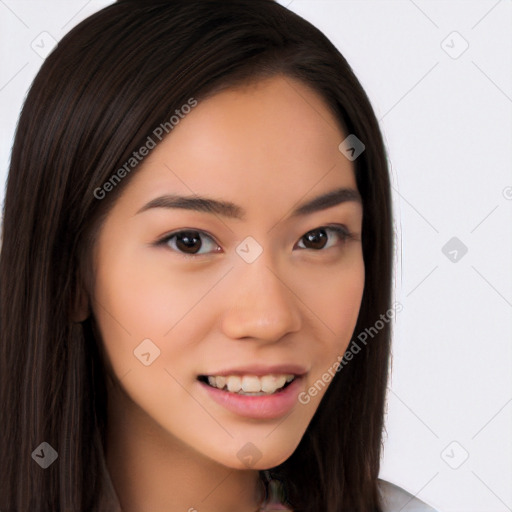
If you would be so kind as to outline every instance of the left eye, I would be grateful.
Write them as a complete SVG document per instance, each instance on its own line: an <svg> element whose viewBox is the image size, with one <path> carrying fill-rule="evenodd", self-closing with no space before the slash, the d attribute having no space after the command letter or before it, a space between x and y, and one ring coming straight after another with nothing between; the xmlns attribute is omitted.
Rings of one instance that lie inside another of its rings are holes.
<svg viewBox="0 0 512 512"><path fill-rule="evenodd" d="M302 249L310 249L317 250L326 249L331 247L335 244L326 245L329 243L327 232L333 232L341 238L343 242L353 238L353 234L345 228L340 226L321 226L323 227L316 228L306 233L299 241L305 240L305 243L310 244L312 247L299 247Z"/></svg>

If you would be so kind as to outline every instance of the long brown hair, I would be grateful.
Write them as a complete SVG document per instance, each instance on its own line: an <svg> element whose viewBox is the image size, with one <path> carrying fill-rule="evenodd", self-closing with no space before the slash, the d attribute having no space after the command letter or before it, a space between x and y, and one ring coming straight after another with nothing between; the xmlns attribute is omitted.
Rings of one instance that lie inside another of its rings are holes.
<svg viewBox="0 0 512 512"><path fill-rule="evenodd" d="M89 17L67 34L45 61L33 83L22 110L13 147L4 206L3 240L0 258L0 401L3 409L0 424L0 509L19 512L76 511L94 510L104 484L97 469L103 456L106 419L105 364L101 344L90 318L78 324L70 318L80 290L89 283L92 244L104 218L136 169L100 201L94 194L147 138L152 131L192 97L200 101L221 89L280 74L300 80L324 98L346 135L353 134L365 144L365 151L354 161L357 185L364 204L362 243L365 266L365 286L362 303L350 350L357 334L372 325L391 307L392 221L389 178L384 144L370 101L343 56L316 27L272 0L122 0ZM379 471L388 368L390 329L388 322L334 378L297 449L287 461L269 472L283 483L292 509L307 512L381 512L377 483ZM30 455L45 440L58 452L58 460L43 472Z"/></svg>

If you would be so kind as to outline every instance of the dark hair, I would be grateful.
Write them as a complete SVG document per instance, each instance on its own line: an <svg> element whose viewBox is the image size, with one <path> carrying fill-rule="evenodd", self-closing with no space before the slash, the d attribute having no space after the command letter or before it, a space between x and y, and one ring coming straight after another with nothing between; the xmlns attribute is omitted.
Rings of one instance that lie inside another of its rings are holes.
<svg viewBox="0 0 512 512"><path fill-rule="evenodd" d="M384 144L371 104L344 57L316 27L272 0L149 0L122 0L101 10L70 31L45 61L33 83L22 110L13 147L4 206L3 244L0 259L1 338L0 395L3 412L0 428L0 509L33 512L94 510L105 484L97 471L105 445L106 406L105 357L91 317L79 324L70 316L82 290L91 290L91 249L100 224L131 177L127 176L103 199L98 201L94 194L146 139L152 131L192 97L199 101L223 89L278 75L294 78L316 91L331 109L346 134L355 134L365 145L365 151L354 161L357 186L363 200L362 248L365 265L365 288L354 335L373 324L391 306L392 222L389 179ZM390 328L387 322L352 361L336 374L294 454L269 473L283 482L292 507L303 512L381 511L378 482L388 370ZM44 440L58 451L59 462L42 472L30 454Z"/></svg>

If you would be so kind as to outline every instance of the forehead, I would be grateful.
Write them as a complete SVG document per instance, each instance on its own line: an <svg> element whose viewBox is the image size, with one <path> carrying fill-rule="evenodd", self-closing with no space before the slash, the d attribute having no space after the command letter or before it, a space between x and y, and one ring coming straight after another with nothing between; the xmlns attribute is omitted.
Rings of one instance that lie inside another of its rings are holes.
<svg viewBox="0 0 512 512"><path fill-rule="evenodd" d="M127 192L147 197L162 191L218 196L234 199L243 197L246 203L256 202L264 196L268 202L293 204L315 187L319 193L340 186L356 186L352 163L339 152L338 146L345 137L338 122L320 95L301 83L288 77L278 76L221 92L202 101L180 120L169 135L147 156L135 174Z"/></svg>

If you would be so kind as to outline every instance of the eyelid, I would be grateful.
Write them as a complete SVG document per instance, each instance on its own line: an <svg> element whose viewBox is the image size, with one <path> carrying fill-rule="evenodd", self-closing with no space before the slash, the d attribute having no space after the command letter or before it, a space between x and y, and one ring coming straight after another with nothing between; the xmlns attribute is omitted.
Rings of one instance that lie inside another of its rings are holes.
<svg viewBox="0 0 512 512"><path fill-rule="evenodd" d="M165 246L173 236L185 232L195 232L201 235L211 239L217 246L221 248L221 245L217 241L213 235L206 231L202 229L194 228L180 228L164 235L160 238L153 244L156 246ZM214 251L204 254L189 254L171 249L170 250L184 257L189 258L197 258L203 256L207 256L211 254L215 254L222 251Z"/></svg>
<svg viewBox="0 0 512 512"><path fill-rule="evenodd" d="M196 232L207 236L213 240L217 243L215 237L207 231L203 229L183 227L169 232L161 236L155 243L159 244L158 243L166 241L173 236L180 233L185 232Z"/></svg>
<svg viewBox="0 0 512 512"><path fill-rule="evenodd" d="M297 243L299 243L305 235L313 231L324 229L329 229L333 231L342 238L342 244L346 243L352 240L360 240L356 233L351 231L346 225L342 224L325 224L309 230L302 235L299 239ZM323 248L319 250L312 252L322 252ZM303 247L299 249L305 250Z"/></svg>

